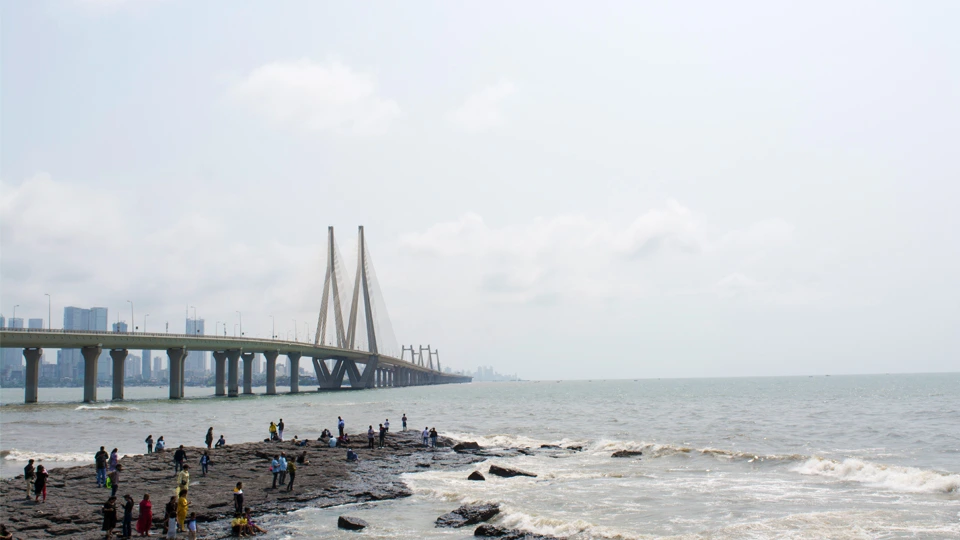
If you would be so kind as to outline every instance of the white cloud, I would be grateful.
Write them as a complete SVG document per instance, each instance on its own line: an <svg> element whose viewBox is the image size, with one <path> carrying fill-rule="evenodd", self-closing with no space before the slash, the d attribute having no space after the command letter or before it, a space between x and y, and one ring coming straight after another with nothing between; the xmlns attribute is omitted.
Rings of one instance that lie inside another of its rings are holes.
<svg viewBox="0 0 960 540"><path fill-rule="evenodd" d="M719 232L707 225L706 220L676 201L669 200L663 205L643 212L626 224L580 215L562 215L497 227L489 225L477 213L467 213L455 221L439 223L422 232L401 236L401 247L416 255L425 254L463 264L458 273L488 299L499 302L536 303L574 297L602 300L626 296L689 294L715 294L729 299L756 284L732 277L716 284L726 266L748 266L758 251L786 242L792 227L781 221L759 222L741 230Z"/></svg>
<svg viewBox="0 0 960 540"><path fill-rule="evenodd" d="M254 69L249 75L230 89L229 94L231 100L250 109L274 125L314 132L330 132L361 135L383 133L400 114L400 106L393 100L378 96L376 78L369 74L358 72L334 59L319 63L306 59L273 62Z"/></svg>
<svg viewBox="0 0 960 540"><path fill-rule="evenodd" d="M515 87L510 81L502 80L497 83L486 87L480 91L467 97L463 105L449 114L448 118L452 123L469 132L478 132L493 128L504 124L506 120L502 111L502 102L515 92Z"/></svg>

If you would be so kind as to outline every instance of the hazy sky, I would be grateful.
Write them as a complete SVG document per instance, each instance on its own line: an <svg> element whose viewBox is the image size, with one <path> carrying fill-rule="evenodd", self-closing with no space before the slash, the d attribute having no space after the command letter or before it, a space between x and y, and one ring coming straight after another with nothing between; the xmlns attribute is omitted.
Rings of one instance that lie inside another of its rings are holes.
<svg viewBox="0 0 960 540"><path fill-rule="evenodd" d="M3 315L46 318L48 292L59 327L64 305L103 306L128 321L133 300L138 326L183 331L185 305L194 305L209 327L226 320L231 334L240 310L247 335L270 335L272 313L279 333L317 326L327 225L335 226L344 258L355 258L356 226L362 223L399 341L439 348L444 365L471 369L482 363L527 378L599 378L948 371L960 369L960 2L513 2L361 3L122 0L7 1L2 2L2 182L0 263Z"/></svg>

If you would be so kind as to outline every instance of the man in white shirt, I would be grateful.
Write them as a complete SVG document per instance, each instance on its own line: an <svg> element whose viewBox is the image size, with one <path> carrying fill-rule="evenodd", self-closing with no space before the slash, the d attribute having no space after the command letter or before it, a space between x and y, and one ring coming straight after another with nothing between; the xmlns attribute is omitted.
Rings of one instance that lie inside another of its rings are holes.
<svg viewBox="0 0 960 540"><path fill-rule="evenodd" d="M424 447L428 446L429 436L429 432L428 428L425 427L421 435L422 435L422 443Z"/></svg>

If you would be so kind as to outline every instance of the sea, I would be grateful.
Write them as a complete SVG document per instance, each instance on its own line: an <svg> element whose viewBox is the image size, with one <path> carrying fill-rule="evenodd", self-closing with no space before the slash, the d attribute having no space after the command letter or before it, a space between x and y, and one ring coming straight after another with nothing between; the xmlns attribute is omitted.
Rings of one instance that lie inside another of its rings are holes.
<svg viewBox="0 0 960 540"><path fill-rule="evenodd" d="M405 413L411 429L434 427L443 435L489 447L531 447L535 455L492 459L461 470L427 470L402 477L414 495L403 499L323 509L310 507L264 520L272 538L356 538L356 534L336 529L338 515L361 517L370 523L364 538L468 538L473 530L435 529L435 518L465 503L498 502L502 509L492 524L578 539L960 539L960 374L937 374L744 378L502 382L214 399L212 388L186 388L189 400L169 401L165 387L126 388L126 401L80 404L82 389L40 389L40 404L24 406L22 388L0 391L0 472L6 478L21 472L24 458L41 459L48 467L89 464L101 444L127 455L145 452L144 437L163 435L169 445L201 445L208 426L231 443L265 439L269 421L284 419L286 437L317 438L324 427L335 431L337 416L345 418L348 432L358 433L389 418L394 431ZM472 469L485 473L491 462L534 472L538 477L466 481ZM583 446L582 452L539 450L541 445ZM617 450L642 450L640 459L610 457Z"/></svg>

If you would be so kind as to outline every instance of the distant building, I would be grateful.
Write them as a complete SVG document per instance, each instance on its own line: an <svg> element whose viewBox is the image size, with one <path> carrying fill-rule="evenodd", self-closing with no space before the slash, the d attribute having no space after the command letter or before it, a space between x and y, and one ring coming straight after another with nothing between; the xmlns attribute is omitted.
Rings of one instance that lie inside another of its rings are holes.
<svg viewBox="0 0 960 540"><path fill-rule="evenodd" d="M151 357L152 351L148 350L143 350L141 357L142 361L141 370L141 375L143 380L151 380Z"/></svg>
<svg viewBox="0 0 960 540"><path fill-rule="evenodd" d="M154 379L160 379L160 373L162 369L162 358L159 356L153 358L153 362L152 373Z"/></svg>
<svg viewBox="0 0 960 540"><path fill-rule="evenodd" d="M28 320L28 329L44 329L44 320L41 318L32 318Z"/></svg>
<svg viewBox="0 0 960 540"><path fill-rule="evenodd" d="M4 378L16 378L15 374L20 373L22 377L23 367L23 362L22 349L18 348L4 348L0 354L0 375ZM5 320L7 324L6 328L17 329L23 329L23 318L16 317Z"/></svg>
<svg viewBox="0 0 960 540"><path fill-rule="evenodd" d="M97 307L86 309L72 306L64 307L63 330L90 331L107 331L107 308ZM80 349L62 349L58 355L58 362L60 378L82 379L84 371L84 363ZM98 363L98 379L110 378L111 370L108 351L102 351Z"/></svg>
<svg viewBox="0 0 960 540"><path fill-rule="evenodd" d="M141 358L136 355L128 355L125 361L124 370L124 375L125 379L138 379L141 377L142 369L142 365Z"/></svg>
<svg viewBox="0 0 960 540"><path fill-rule="evenodd" d="M193 376L198 377L206 376L207 370L207 354L203 351L188 351L187 357L184 361L184 370L187 377ZM190 336L205 335L205 330L204 319L192 319L188 318L186 321L186 334Z"/></svg>
<svg viewBox="0 0 960 540"><path fill-rule="evenodd" d="M126 322L120 321L112 325L113 332L118 333L128 333L128 326Z"/></svg>

